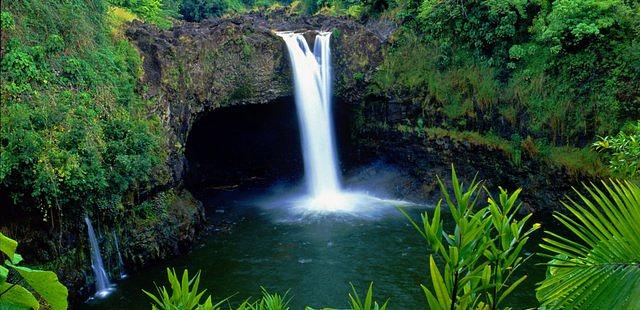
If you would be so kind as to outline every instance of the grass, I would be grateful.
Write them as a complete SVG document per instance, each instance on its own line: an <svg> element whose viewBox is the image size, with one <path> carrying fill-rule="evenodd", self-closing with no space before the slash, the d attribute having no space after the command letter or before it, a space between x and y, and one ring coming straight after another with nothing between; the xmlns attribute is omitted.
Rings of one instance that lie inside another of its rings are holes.
<svg viewBox="0 0 640 310"><path fill-rule="evenodd" d="M590 148L580 148L564 146L565 147L550 147L549 152L547 156L547 160L552 163L566 168L571 175L579 175L581 172L589 175L602 177L607 176L610 172L602 162L597 154L593 152Z"/></svg>
<svg viewBox="0 0 640 310"><path fill-rule="evenodd" d="M107 18L109 26L112 36L116 39L125 39L124 34L124 24L139 19L137 15L127 9L115 6L110 6L107 13Z"/></svg>
<svg viewBox="0 0 640 310"><path fill-rule="evenodd" d="M407 134L413 134L424 135L425 139L433 140L441 138L448 138L458 142L462 141L500 151L505 155L509 157L514 166L521 166L521 155L526 154L529 158L542 160L545 164L566 169L570 175L575 176L585 175L595 177L605 177L610 175L609 171L600 159L599 155L587 147L583 148L564 146L552 146L539 140L528 137L524 140L520 139L509 140L491 133L483 134L473 131L465 131L451 130L439 127L428 127L422 128L405 125L396 125L395 130Z"/></svg>

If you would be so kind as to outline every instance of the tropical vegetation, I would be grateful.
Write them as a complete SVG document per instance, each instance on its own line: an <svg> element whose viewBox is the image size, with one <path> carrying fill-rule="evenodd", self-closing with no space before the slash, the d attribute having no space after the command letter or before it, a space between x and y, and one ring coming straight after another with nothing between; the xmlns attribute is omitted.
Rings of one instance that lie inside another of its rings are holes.
<svg viewBox="0 0 640 310"><path fill-rule="evenodd" d="M381 127L426 139L450 138L480 143L508 153L513 168L522 168L524 158L544 159L543 163L561 164L569 172L587 172L593 179L606 176L618 179L588 185L565 200L563 211L553 216L562 227L548 230L540 246L549 260L546 278L535 291L542 308L640 308L640 267L640 120L640 2L630 0L155 0L26 0L0 2L0 200L2 215L25 216L61 230L64 220L95 213L107 218L128 209L148 220L167 210L142 201L140 194L168 181L167 132L156 112L157 99L145 96L143 58L124 33L129 22L138 20L168 30L172 25L244 13L322 14L361 21L368 25L390 25L380 65L371 76L356 74L353 79L365 82L367 102L382 101L417 108L417 112L396 124L360 124ZM528 278L519 267L530 257L524 250L536 248L529 242L540 226L524 213L520 198L521 190L489 189L476 180L464 185L452 169L451 188L438 181L443 197L434 210L422 214L419 222L405 214L429 248L429 282L422 286L428 306L434 309L507 308L508 298ZM18 243L4 234L0 232L0 308L68 308L68 292L55 273L28 267L16 250ZM167 269L169 286L157 286L156 293L146 292L155 309L217 309L229 307L231 298L216 300L200 287L200 272L192 277ZM263 287L260 298L241 301L238 309L288 309L293 295L272 293ZM371 284L362 299L354 286L347 299L352 309L386 309L389 301L375 301ZM443 216L453 217L455 227L444 227Z"/></svg>
<svg viewBox="0 0 640 310"><path fill-rule="evenodd" d="M160 147L160 142L164 134L157 117L150 117L148 108L153 102L143 99L140 93L141 59L134 47L122 37L118 24L112 23L118 12L109 9L108 3L101 1L33 1L2 2L2 59L0 63L2 72L0 118L0 190L10 203L25 212L45 221L87 211L111 211L132 203L130 193L143 190L148 186L152 174L162 177L159 164L164 162L166 155Z"/></svg>
<svg viewBox="0 0 640 310"><path fill-rule="evenodd" d="M620 174L635 178L640 175L640 120L635 124L630 124L624 128L616 135L603 137L594 143L593 147L598 151L606 154L609 164L611 170Z"/></svg>
<svg viewBox="0 0 640 310"><path fill-rule="evenodd" d="M530 237L541 227L539 223L530 223L531 214L521 216L520 188L512 193L500 188L498 198L493 198L487 189L474 179L467 185L460 181L453 167L450 190L441 179L439 183L443 196L431 214L423 212L420 223L404 210L399 208L419 234L423 237L431 251L428 257L431 286L422 286L429 309L494 309L509 308L506 299L528 278L519 267L534 254L524 254ZM600 186L584 185L587 196L576 190L578 200L569 199L563 204L572 216L557 213L555 217L573 236L566 237L556 231L545 231L546 237L540 247L548 252L538 254L550 258L546 279L537 284L536 295L543 309L599 309L610 307L617 309L635 309L640 307L640 300L634 297L640 293L640 218L640 188L629 181L606 181ZM185 269L180 282L174 270L167 269L171 293L165 287L157 288L157 296L145 291L154 303L152 309L222 309L229 297L213 304L210 296L204 296L206 290L198 291L200 272L190 279ZM236 309L289 309L289 291L282 295L270 293L262 287L262 297L256 301L244 300ZM372 282L362 300L353 285L349 296L350 310L384 310L390 301L379 303L373 299L373 284ZM452 216L455 223L450 232L443 225L442 216ZM485 194L488 202L483 206L478 205ZM448 208L443 213L443 202Z"/></svg>
<svg viewBox="0 0 640 310"><path fill-rule="evenodd" d="M543 307L554 309L572 308L589 309L611 308L616 309L640 309L640 268L640 188L635 184L625 181L603 181L599 187L592 184L584 186L585 194L579 193L577 200L571 199L564 204L570 215L558 213L554 216L570 233L569 235L550 232L546 232L547 236L541 246L552 260L549 264L547 277L537 289L537 296Z"/></svg>
<svg viewBox="0 0 640 310"><path fill-rule="evenodd" d="M230 297L221 300L213 304L211 295L205 295L207 290L199 290L200 271L192 278L189 277L187 269L183 271L181 279L179 279L174 269L167 269L167 277L170 284L171 292L165 286L159 287L156 285L157 294L155 294L142 290L152 301L152 309L173 310L219 310L223 309L246 310L290 310L289 305L292 297L290 296L288 291L283 294L271 293L263 287L261 287L262 293L261 297L256 300L247 299L243 301L236 307L231 306L229 301ZM351 284L352 290L348 295L350 309L357 310L385 310L387 306L387 302L380 304L373 299L373 283L371 283L363 299L362 300L355 287ZM315 310L310 307L306 307L305 310ZM331 310L331 308L322 308L325 310Z"/></svg>
<svg viewBox="0 0 640 310"><path fill-rule="evenodd" d="M160 170L167 157L160 144L164 136L158 119L149 115L153 101L141 97L141 56L123 35L124 23L137 19L167 27L181 18L194 21L267 7L288 7L291 12L331 14L362 20L380 20L394 23L399 27L392 35L382 64L369 83L369 95L421 106L423 117L408 122L421 122L425 128L455 132L475 132L482 136L497 136L517 146L524 140L538 148L566 146L598 150L614 175L636 178L638 174L638 120L640 116L640 5L635 1L613 0L506 1L434 1L382 0L378 1L334 0L281 2L243 0L96 0L50 1L30 0L2 3L2 79L0 188L12 204L46 219L69 212L97 209L112 211L134 203L131 193L143 191L150 185L152 173L159 179L169 177ZM594 171L593 164L577 161L582 151L578 150L563 159L568 167Z"/></svg>
<svg viewBox="0 0 640 310"><path fill-rule="evenodd" d="M67 309L68 304L67 299L68 292L66 287L59 282L57 275L53 272L29 268L19 264L23 261L23 257L16 251L18 243L0 232L0 258L5 259L4 263L0 264L0 309L40 309L41 304L47 309L59 310L63 309Z"/></svg>
<svg viewBox="0 0 640 310"><path fill-rule="evenodd" d="M441 218L442 200L437 204L431 218L427 212L422 214L422 223L416 223L407 212L402 211L426 242L434 253L429 255L430 276L433 289L423 286L430 309L497 309L503 307L505 298L527 279L526 275L517 276L518 269L527 259L522 253L531 235L539 228L540 224L529 224L530 214L518 219L522 205L518 200L520 189L510 194L505 190L501 189L497 200L489 196L487 205L483 207L477 205L483 189L475 179L467 186L458 180L455 170L452 167L452 194L440 179L439 183L444 200L456 225L451 232L446 232ZM438 256L445 263L443 268L438 268L434 255Z"/></svg>

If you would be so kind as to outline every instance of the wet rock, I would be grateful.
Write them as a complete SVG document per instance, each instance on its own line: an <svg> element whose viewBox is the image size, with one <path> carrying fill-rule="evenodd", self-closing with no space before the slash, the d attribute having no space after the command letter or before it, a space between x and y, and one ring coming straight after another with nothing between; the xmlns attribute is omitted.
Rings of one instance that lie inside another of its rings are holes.
<svg viewBox="0 0 640 310"><path fill-rule="evenodd" d="M147 199L115 215L96 214L90 215L97 237L105 267L111 279L118 279L121 271L115 247L114 232L118 237L126 271L135 271L153 262L183 253L193 242L205 221L202 205L187 190L169 189L155 194ZM18 225L0 226L0 230L19 239L19 252L25 256L25 264L41 266L41 268L54 271L69 290L69 300L72 305L82 303L94 290L94 276L91 267L90 247L82 214L76 215L68 214L60 224L56 219L56 226L42 227L38 221L23 221ZM19 218L29 219L29 215L23 215Z"/></svg>
<svg viewBox="0 0 640 310"><path fill-rule="evenodd" d="M160 117L169 134L166 145L170 153L168 165L172 173L171 184L181 184L185 168L183 150L191 125L203 112L227 106L251 104L263 104L292 95L291 71L285 45L275 32L284 30L305 32L311 43L317 30L332 31L332 54L335 79L335 94L347 103L362 100L366 88L362 84L370 79L372 73L382 59L382 45L386 38L353 20L319 15L312 16L290 15L283 10L267 13L253 13L245 15L207 20L200 23L182 23L168 30L161 30L154 26L138 22L131 23L126 33L142 54L144 71L143 82L148 87L145 96L158 102L152 113Z"/></svg>
<svg viewBox="0 0 640 310"><path fill-rule="evenodd" d="M550 164L542 159L523 156L520 164L515 164L506 152L500 148L451 137L431 137L410 132L403 132L379 126L366 128L358 132L357 142L362 162L373 160L383 160L412 173L418 182L422 184L419 188L425 196L435 202L441 197L437 183L437 177L444 181L446 185L450 185L450 174L451 164L454 164L460 177L469 181L476 176L478 180L482 180L489 190L496 191L501 186L511 191L523 187L521 195L525 212L531 212L540 218L548 220L552 212L562 209L561 201L574 194L572 187L580 186L581 182L593 180L595 176L567 171L564 167Z"/></svg>

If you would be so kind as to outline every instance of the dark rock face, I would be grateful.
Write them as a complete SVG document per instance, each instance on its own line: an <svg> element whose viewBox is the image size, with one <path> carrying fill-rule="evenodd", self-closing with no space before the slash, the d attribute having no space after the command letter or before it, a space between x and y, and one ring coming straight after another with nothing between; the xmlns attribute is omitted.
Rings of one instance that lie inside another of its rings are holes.
<svg viewBox="0 0 640 310"><path fill-rule="evenodd" d="M184 176L185 163L184 150L186 139L195 119L203 112L234 105L263 104L292 96L292 77L285 44L274 31L308 31L310 39L317 30L333 31L332 46L335 81L335 92L344 102L354 102L362 98L365 87L362 87L382 58L381 47L385 38L368 30L362 25L347 19L318 16L309 17L287 14L281 11L267 14L257 13L235 17L210 20L199 23L184 23L166 31L141 23L132 23L127 34L143 55L144 81L148 86L147 97L157 99L158 105L153 114L160 116L169 134L167 146L170 152L170 166L173 173L173 184L180 184Z"/></svg>
<svg viewBox="0 0 640 310"><path fill-rule="evenodd" d="M205 221L202 205L187 191L176 189L170 189L155 194L132 208L128 208L116 215L108 214L96 214L90 215L106 270L112 280L116 280L122 271L118 263L114 234L118 239L119 247L124 263L124 272L131 272L153 262L180 254L191 245ZM94 292L94 276L91 266L90 248L86 226L83 219L83 215L77 216L66 215L65 218L45 223L35 220L9 224L1 223L0 229L10 236L21 236L18 251L24 256L27 264L36 264L47 270L56 271L62 283L69 289L69 300L72 305L84 302L88 296ZM20 215L20 219L30 219L29 215Z"/></svg>
<svg viewBox="0 0 640 310"><path fill-rule="evenodd" d="M451 165L454 165L460 178L468 182L475 177L483 182L490 191L497 193L500 186L510 191L523 188L520 197L524 204L524 211L533 213L540 220L550 223L551 213L563 209L561 201L566 201L566 196L575 197L572 187L579 188L581 183L594 180L595 176L579 171L569 171L566 167L551 164L540 158L523 153L516 163L503 148L445 134L441 135L432 135L410 131L404 132L397 129L395 125L404 123L408 119L415 119L416 109L410 105L387 103L381 105L369 103L361 106L360 112L367 123L354 133L354 139L359 151L357 160L364 162L381 159L397 166L415 176L423 198L436 202L440 197L438 177L446 184L450 184Z"/></svg>
<svg viewBox="0 0 640 310"><path fill-rule="evenodd" d="M166 146L169 158L163 169L169 170L169 179L163 170L157 173L150 189L124 198L127 208L107 208L104 213L90 214L107 271L114 280L119 274L114 234L118 236L120 249L127 272L132 272L153 262L183 253L193 242L205 221L203 206L183 186L186 165L185 154L186 141L194 122L210 112L220 108L244 105L257 105L289 100L293 97L289 62L284 42L275 34L274 30L307 31L311 40L316 30L333 31L332 47L336 81L336 92L347 104L363 97L363 80L368 78L381 59L382 37L371 32L358 23L341 18L288 16L283 11L268 14L256 14L211 20L200 23L182 23L167 31L138 22L130 23L127 35L142 54L144 74L142 78L145 98L158 102L149 113L160 118L167 135ZM69 290L71 305L82 302L94 291L86 224L79 208L61 218L54 218L44 224L36 214L11 214L8 221L0 221L0 230L10 236L21 236L19 251L25 255L26 263L39 265L46 269L55 270ZM33 219L19 224L14 218ZM356 73L364 78L357 82L352 78Z"/></svg>

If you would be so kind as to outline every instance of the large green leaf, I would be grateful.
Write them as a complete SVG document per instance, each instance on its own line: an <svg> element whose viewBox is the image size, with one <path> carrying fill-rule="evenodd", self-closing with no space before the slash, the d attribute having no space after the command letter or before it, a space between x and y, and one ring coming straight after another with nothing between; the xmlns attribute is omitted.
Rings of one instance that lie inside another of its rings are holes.
<svg viewBox="0 0 640 310"><path fill-rule="evenodd" d="M12 260L18 243L14 240L6 236L0 232L0 251L7 255Z"/></svg>
<svg viewBox="0 0 640 310"><path fill-rule="evenodd" d="M1 264L0 266L0 285L5 283L6 279L7 279L9 270L3 266Z"/></svg>
<svg viewBox="0 0 640 310"><path fill-rule="evenodd" d="M546 279L542 281L537 289L537 296L544 307L552 309L640 309L640 268L640 203L640 189L630 182L612 181L599 188L593 185L585 186L588 196L577 193L580 199L564 205L572 216L560 214L555 216L575 236L565 237L548 232L541 247L549 251L548 255L555 258L549 265L550 271Z"/></svg>
<svg viewBox="0 0 640 310"><path fill-rule="evenodd" d="M0 297L0 309L39 309L39 304L37 300L28 290L23 287L19 285L15 285L10 283L5 283L0 286L0 293L4 292Z"/></svg>
<svg viewBox="0 0 640 310"><path fill-rule="evenodd" d="M68 305L67 296L68 298L68 290L64 285L60 283L57 276L54 272L48 271L36 270L25 267L12 265L10 264L38 294L44 298L53 310L62 309L67 309Z"/></svg>

